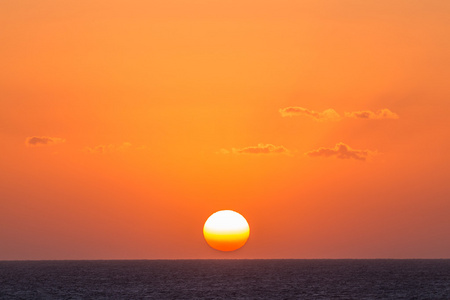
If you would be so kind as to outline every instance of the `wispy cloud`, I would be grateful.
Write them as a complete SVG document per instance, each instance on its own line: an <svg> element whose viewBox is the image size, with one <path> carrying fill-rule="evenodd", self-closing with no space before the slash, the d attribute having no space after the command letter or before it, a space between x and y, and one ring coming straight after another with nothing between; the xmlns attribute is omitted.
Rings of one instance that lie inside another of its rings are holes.
<svg viewBox="0 0 450 300"><path fill-rule="evenodd" d="M26 146L30 147L45 146L51 145L58 144L65 142L65 139L55 137L41 136L34 136L30 137L27 137L25 142Z"/></svg>
<svg viewBox="0 0 450 300"><path fill-rule="evenodd" d="M87 147L85 148L86 152L96 154L104 154L109 153L120 152L124 151L128 149L132 146L131 143L125 142L123 143L118 145L114 144L104 145L99 145L92 147Z"/></svg>
<svg viewBox="0 0 450 300"><path fill-rule="evenodd" d="M303 115L308 116L318 121L338 121L342 119L340 115L333 109L329 109L319 112L305 108L301 107L287 107L279 110L282 117L303 116ZM345 112L344 116L348 118L363 119L379 120L384 119L398 119L399 115L386 108L374 112L374 111L367 110L350 112Z"/></svg>
<svg viewBox="0 0 450 300"><path fill-rule="evenodd" d="M301 107L287 107L279 110L280 114L284 117L300 116L305 115L313 118L318 121L337 121L341 118L339 114L333 109L329 109L322 111L324 112L319 112L305 108Z"/></svg>
<svg viewBox="0 0 450 300"><path fill-rule="evenodd" d="M395 113L393 112L388 109L382 109L375 112L368 110L363 111L347 112L346 111L345 116L350 118L365 119L372 119L376 120L385 119L397 119L400 117Z"/></svg>
<svg viewBox="0 0 450 300"><path fill-rule="evenodd" d="M358 150L350 148L349 146L341 142L336 144L334 148L328 148L322 147L316 150L310 151L305 154L311 157L330 157L334 156L340 159L354 159L364 161L369 157L376 153L369 150Z"/></svg>
<svg viewBox="0 0 450 300"><path fill-rule="evenodd" d="M270 144L261 144L261 143L256 146L252 146L238 149L239 148L232 148L231 151L230 151L226 149L221 149L218 153L225 154L231 154L229 153L236 154L290 154L289 150L283 146L277 146Z"/></svg>

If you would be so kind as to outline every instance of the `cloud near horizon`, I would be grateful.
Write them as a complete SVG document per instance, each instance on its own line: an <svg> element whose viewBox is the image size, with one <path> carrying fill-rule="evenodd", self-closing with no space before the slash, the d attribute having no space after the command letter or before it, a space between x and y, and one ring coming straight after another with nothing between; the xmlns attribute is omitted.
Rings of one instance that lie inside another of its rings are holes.
<svg viewBox="0 0 450 300"><path fill-rule="evenodd" d="M317 121L337 121L341 119L340 115L333 109L328 109L321 112L314 111L306 108L300 107L287 107L279 110L280 114L284 117L288 117L305 115L311 117Z"/></svg>
<svg viewBox="0 0 450 300"><path fill-rule="evenodd" d="M343 119L334 109L329 109L319 112L305 108L301 107L287 107L278 110L283 117L288 117L305 115L311 117L317 121L338 121ZM386 108L385 109L381 109L375 112L368 110L349 112L345 112L344 116L348 118L363 119L379 120L384 119L399 119L399 115Z"/></svg>
<svg viewBox="0 0 450 300"><path fill-rule="evenodd" d="M104 154L108 153L121 152L129 149L132 145L133 144L126 142L123 143L118 145L113 144L105 145L100 145L92 147L87 147L85 148L86 152L94 154Z"/></svg>
<svg viewBox="0 0 450 300"><path fill-rule="evenodd" d="M62 138L43 136L34 136L30 137L27 137L25 142L26 146L31 147L46 146L64 143L66 140Z"/></svg>
<svg viewBox="0 0 450 300"><path fill-rule="evenodd" d="M334 156L340 159L354 159L364 161L369 157L373 155L375 152L368 150L358 150L350 148L349 146L341 142L336 144L334 148L330 148L322 147L316 150L311 151L306 153L305 154L311 157L329 157Z"/></svg>
<svg viewBox="0 0 450 300"><path fill-rule="evenodd" d="M226 149L221 149L219 153L224 154L231 154L229 153L236 154L288 154L288 156L291 152L288 149L283 146L277 146L270 144L263 144L261 143L256 146L252 146L239 149L233 147L230 151Z"/></svg>
<svg viewBox="0 0 450 300"><path fill-rule="evenodd" d="M375 112L367 110L363 111L347 112L345 113L345 117L351 118L362 119L371 119L375 120L386 119L399 119L399 115L393 112L388 109L382 109Z"/></svg>

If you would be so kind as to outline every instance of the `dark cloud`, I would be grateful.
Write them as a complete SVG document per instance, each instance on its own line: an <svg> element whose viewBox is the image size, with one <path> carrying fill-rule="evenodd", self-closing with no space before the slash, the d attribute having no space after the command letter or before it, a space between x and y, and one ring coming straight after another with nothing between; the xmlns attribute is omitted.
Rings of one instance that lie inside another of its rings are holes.
<svg viewBox="0 0 450 300"><path fill-rule="evenodd" d="M358 150L350 148L349 146L343 143L337 143L334 148L328 148L322 147L316 150L310 151L305 154L311 157L329 157L334 156L341 159L354 159L364 161L374 152L367 150Z"/></svg>
<svg viewBox="0 0 450 300"><path fill-rule="evenodd" d="M27 146L32 147L41 146L45 146L57 144L65 142L65 139L53 137L41 136L34 136L30 137L27 137L25 143Z"/></svg>

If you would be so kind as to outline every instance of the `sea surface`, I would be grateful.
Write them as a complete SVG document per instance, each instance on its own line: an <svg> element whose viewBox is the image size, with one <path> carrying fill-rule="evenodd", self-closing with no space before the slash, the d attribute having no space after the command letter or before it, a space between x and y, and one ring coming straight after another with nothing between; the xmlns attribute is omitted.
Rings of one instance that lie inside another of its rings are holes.
<svg viewBox="0 0 450 300"><path fill-rule="evenodd" d="M450 260L144 260L139 260L117 261L0 261L0 299L450 299Z"/></svg>

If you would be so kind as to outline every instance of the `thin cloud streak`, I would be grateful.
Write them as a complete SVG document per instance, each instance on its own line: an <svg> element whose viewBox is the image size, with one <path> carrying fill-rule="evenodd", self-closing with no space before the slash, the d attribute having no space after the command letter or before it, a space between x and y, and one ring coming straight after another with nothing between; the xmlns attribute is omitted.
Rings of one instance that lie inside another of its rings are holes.
<svg viewBox="0 0 450 300"><path fill-rule="evenodd" d="M307 116L311 117L317 121L339 121L343 118L332 108L319 112L305 108L301 107L285 107L287 108L278 109L282 117ZM386 108L374 112L369 110L358 111L350 112L345 112L343 117L349 118L373 120L390 119L399 119L399 115Z"/></svg>
<svg viewBox="0 0 450 300"><path fill-rule="evenodd" d="M357 160L364 161L369 157L375 154L375 152L368 150L359 150L353 149L347 145L341 142L336 144L334 148L330 148L322 147L316 150L311 151L306 153L305 154L311 157L332 157L334 156L340 159L353 159Z"/></svg>
<svg viewBox="0 0 450 300"><path fill-rule="evenodd" d="M399 115L393 112L388 109L382 109L375 112L367 110L363 111L347 112L345 113L345 117L351 118L362 119L370 119L374 120L387 119L399 119Z"/></svg>
<svg viewBox="0 0 450 300"><path fill-rule="evenodd" d="M221 154L250 154L248 155L255 154L284 154L288 155L291 153L288 149L283 146L277 146L270 144L263 144L261 143L256 146L251 146L238 149L239 148L232 148L231 151L230 151L226 149L222 149L218 152Z"/></svg>
<svg viewBox="0 0 450 300"><path fill-rule="evenodd" d="M119 145L112 144L106 145L99 145L92 147L87 147L85 148L86 152L94 154L102 154L120 152L124 151L128 149L132 146L131 143L125 142Z"/></svg>
<svg viewBox="0 0 450 300"><path fill-rule="evenodd" d="M322 111L324 112L319 112L305 108L301 107L287 107L279 110L280 114L284 117L300 116L305 115L311 117L317 121L337 121L341 119L340 115L333 109L329 109Z"/></svg>
<svg viewBox="0 0 450 300"><path fill-rule="evenodd" d="M27 137L25 142L26 146L31 147L47 146L52 145L63 143L65 142L65 139L61 138L44 136L34 136L30 137Z"/></svg>

